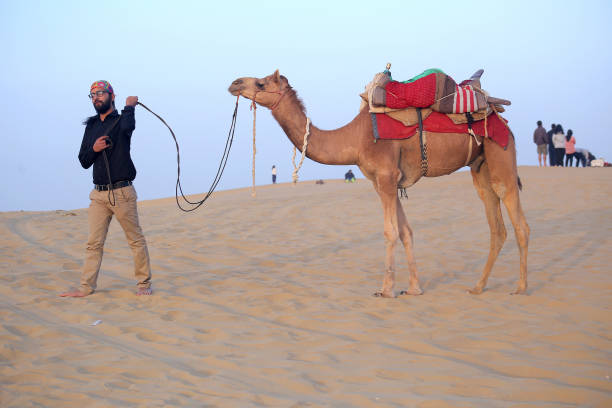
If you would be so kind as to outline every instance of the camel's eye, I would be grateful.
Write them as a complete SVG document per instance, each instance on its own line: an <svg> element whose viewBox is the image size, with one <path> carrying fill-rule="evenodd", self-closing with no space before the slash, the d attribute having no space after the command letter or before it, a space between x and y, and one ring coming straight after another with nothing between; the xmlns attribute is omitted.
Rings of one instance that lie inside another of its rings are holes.
<svg viewBox="0 0 612 408"><path fill-rule="evenodd" d="M264 88L264 84L260 82L257 82L256 84L257 88L262 89Z"/></svg>

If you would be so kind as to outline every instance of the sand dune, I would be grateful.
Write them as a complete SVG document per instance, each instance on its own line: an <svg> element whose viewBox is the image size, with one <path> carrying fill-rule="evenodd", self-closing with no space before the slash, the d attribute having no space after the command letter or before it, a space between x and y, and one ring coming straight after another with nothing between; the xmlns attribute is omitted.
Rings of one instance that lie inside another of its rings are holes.
<svg viewBox="0 0 612 408"><path fill-rule="evenodd" d="M116 220L111 225L97 293L85 299L58 298L57 294L78 282L87 232L86 210L0 213L0 407L160 407L164 406L271 407L612 407L612 273L612 182L612 170L520 167L523 184L522 203L531 229L528 296L509 296L518 277L519 259L513 231L504 209L508 239L493 270L487 291L476 297L464 291L476 283L488 254L489 234L482 204L473 189L469 171L422 181L408 190L409 200L402 201L415 235L415 250L424 296L383 299L371 297L382 283L384 255L381 203L367 180L348 185L336 180L315 186L314 181L258 187L255 200L247 189L218 192L203 209L188 215L177 210L173 198L140 203L141 221L152 256L154 297L135 297L131 253ZM402 249L398 249L398 289L407 287L408 275Z"/></svg>

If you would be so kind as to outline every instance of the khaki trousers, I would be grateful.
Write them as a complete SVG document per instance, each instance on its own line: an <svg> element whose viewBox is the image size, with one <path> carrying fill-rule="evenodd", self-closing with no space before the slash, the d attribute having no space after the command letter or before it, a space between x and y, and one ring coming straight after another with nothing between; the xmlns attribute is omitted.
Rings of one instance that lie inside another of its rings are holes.
<svg viewBox="0 0 612 408"><path fill-rule="evenodd" d="M108 191L102 191L92 190L89 197L91 201L88 212L89 232L87 244L85 261L80 284L80 291L89 294L96 290L98 276L103 255L103 249L111 218L115 215L123 230L134 257L135 276L139 288L149 288L151 284L151 274L150 261L146 241L139 223L137 209L137 195L133 185L114 190L115 199L115 206L110 205L108 197Z"/></svg>

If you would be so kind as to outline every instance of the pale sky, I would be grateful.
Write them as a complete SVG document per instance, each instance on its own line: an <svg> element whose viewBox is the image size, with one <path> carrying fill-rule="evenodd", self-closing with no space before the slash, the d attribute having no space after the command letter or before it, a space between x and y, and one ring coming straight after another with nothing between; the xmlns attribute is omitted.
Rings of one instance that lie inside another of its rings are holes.
<svg viewBox="0 0 612 408"><path fill-rule="evenodd" d="M84 129L80 122L95 113L87 96L91 82L105 78L114 86L119 110L131 94L165 118L178 136L181 149L182 184L187 193L207 192L222 154L235 100L226 90L235 77L264 76L279 68L303 100L313 124L322 129L334 129L347 123L356 115L364 86L391 61L394 80L404 80L435 66L460 81L483 67L482 87L492 95L513 101L505 115L516 137L519 165L537 165L536 147L531 139L538 119L548 128L552 122L573 130L578 145L612 162L612 149L607 120L612 116L611 33L612 2L606 1L382 1L235 1L227 2L173 1L22 1L0 0L0 31L2 58L0 69L2 159L0 163L0 211L73 209L88 207L93 174L80 166L77 157ZM176 177L176 155L170 133L156 118L138 106L131 153L138 172L135 184L141 200L173 196ZM291 144L266 108L257 110L257 184L269 184L271 165L279 167L278 182L291 181ZM218 189L248 187L251 183L252 116L247 99L240 102L234 145ZM356 166L328 166L306 160L300 174L300 180L341 178L349 167L361 178Z"/></svg>

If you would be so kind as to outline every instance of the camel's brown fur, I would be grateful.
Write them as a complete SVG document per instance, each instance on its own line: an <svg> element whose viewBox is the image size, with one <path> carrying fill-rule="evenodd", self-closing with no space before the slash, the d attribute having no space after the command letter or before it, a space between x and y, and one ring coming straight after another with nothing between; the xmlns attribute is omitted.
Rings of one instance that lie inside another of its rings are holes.
<svg viewBox="0 0 612 408"><path fill-rule="evenodd" d="M381 200L384 212L384 234L386 245L385 272L382 289L375 294L385 297L395 297L395 248L399 240L404 246L409 268L409 289L400 293L417 295L422 293L412 248L413 234L398 198L397 187L409 187L422 177L420 145L418 136L403 140L382 140L374 143L372 125L368 111L364 108L351 122L336 130L323 131L311 125L306 156L315 161L326 164L345 165L357 165L365 176L372 182ZM506 232L501 212L500 201L506 206L514 228L520 252L520 275L517 289L512 293L523 294L527 288L527 256L529 229L520 204L514 139L511 137L506 150L489 139L484 139L482 146L473 145L472 157L478 157L472 162L471 171L474 185L485 206L485 210L491 233L490 252L480 281L468 292L479 295L485 287L492 268L506 238ZM273 108L272 114L295 146L301 149L305 132L306 118L303 105L286 79L277 72L264 78L239 78L232 83L229 90L234 96L241 95L263 106ZM450 133L427 133L428 178L449 174L464 166L469 144L469 135Z"/></svg>

